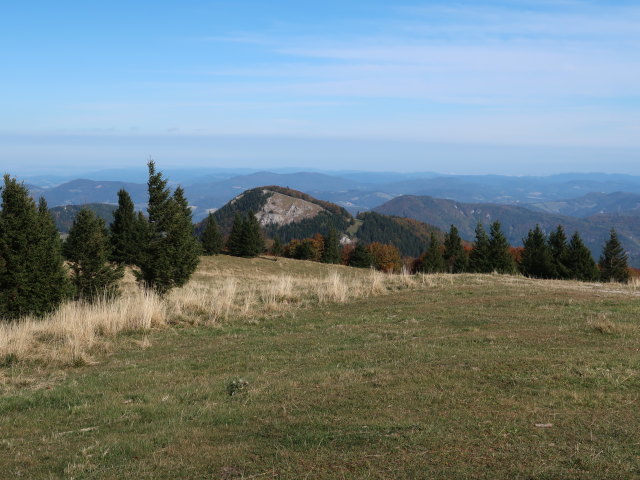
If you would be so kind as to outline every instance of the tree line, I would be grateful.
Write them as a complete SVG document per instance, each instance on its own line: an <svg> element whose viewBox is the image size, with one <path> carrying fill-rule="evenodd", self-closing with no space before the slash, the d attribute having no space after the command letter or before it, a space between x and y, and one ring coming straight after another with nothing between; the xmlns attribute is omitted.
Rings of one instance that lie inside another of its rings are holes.
<svg viewBox="0 0 640 480"><path fill-rule="evenodd" d="M37 205L30 196L27 187L8 175L4 176L0 217L0 318L11 320L27 315L41 316L53 310L68 298L91 303L99 298L116 296L119 292L118 281L124 276L124 266L130 265L140 285L164 295L172 288L184 285L198 265L201 248L194 234L191 212L181 187L171 192L162 174L157 172L153 161L149 161L148 198L147 216L136 212L130 196L124 189L118 193L119 200L112 224L107 229L106 222L84 207L77 215L64 242L60 238L45 200L41 198Z"/></svg>
<svg viewBox="0 0 640 480"><path fill-rule="evenodd" d="M399 271L404 265L413 272L484 273L517 273L536 278L615 281L626 282L630 278L627 257L613 228L597 265L577 231L568 239L561 225L547 236L538 225L523 239L523 248L510 247L498 221L491 224L488 234L480 222L476 228L474 242L470 245L462 241L454 225L446 235L442 244L434 233L420 256L407 263L397 246L387 243L358 241L341 244L338 230L329 224L327 233L284 243L276 236L267 251L264 235L254 212L236 213L228 238L223 238L214 215L210 214L203 224L200 234L196 235L189 206L181 187L170 190L161 172L157 172L153 161L148 161L148 196L147 215L137 212L129 194L123 189L118 194L118 206L109 227L89 209L83 207L74 220L66 240L62 243L45 200L41 198L37 204L30 196L27 188L9 175L4 176L0 217L0 318L12 319L27 315L44 315L69 298L90 302L102 297L113 297L119 294L118 281L124 276L124 266L130 266L140 285L164 295L172 288L184 285L196 268L201 254L214 255L224 251L234 256L254 257L268 251L272 255L366 268L372 267L388 272Z"/></svg>

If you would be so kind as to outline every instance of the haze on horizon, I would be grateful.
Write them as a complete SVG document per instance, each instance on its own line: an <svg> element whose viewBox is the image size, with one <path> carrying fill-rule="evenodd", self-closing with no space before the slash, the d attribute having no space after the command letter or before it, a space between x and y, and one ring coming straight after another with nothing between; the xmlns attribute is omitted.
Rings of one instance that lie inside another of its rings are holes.
<svg viewBox="0 0 640 480"><path fill-rule="evenodd" d="M640 174L640 6L630 1L532 1L388 2L368 0L314 2L229 0L176 2L13 2L4 6L0 24L2 74L0 78L0 168L13 174L51 173L142 165L152 155L162 167L191 166L270 169L290 166L328 170L429 171L452 173L548 174L571 171Z"/></svg>

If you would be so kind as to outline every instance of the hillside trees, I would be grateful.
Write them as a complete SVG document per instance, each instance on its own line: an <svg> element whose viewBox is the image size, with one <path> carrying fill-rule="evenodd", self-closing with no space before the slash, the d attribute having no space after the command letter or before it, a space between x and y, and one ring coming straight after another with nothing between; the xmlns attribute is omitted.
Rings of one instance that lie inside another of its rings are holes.
<svg viewBox="0 0 640 480"><path fill-rule="evenodd" d="M613 228L610 232L610 237L604 246L600 261L601 277L603 281L613 281L626 283L629 279L629 274L627 262L627 256L618 238L616 232Z"/></svg>
<svg viewBox="0 0 640 480"><path fill-rule="evenodd" d="M156 171L155 164L152 160L148 162L149 175L148 186L149 197L148 206L148 226L146 247L144 253L137 264L141 270L137 273L138 281L161 294L165 294L169 289L184 285L196 269L199 259L199 246L194 234L191 213L182 189L178 186L172 195L167 187L167 180L163 178L162 173Z"/></svg>
<svg viewBox="0 0 640 480"><path fill-rule="evenodd" d="M68 293L68 283L62 261L60 240L45 202L41 200L38 209L30 196L27 188L9 175L5 175L2 190L2 209L0 213L0 318L13 319L27 314L42 315L49 312L58 306Z"/></svg>
<svg viewBox="0 0 640 480"><path fill-rule="evenodd" d="M108 261L110 256L110 245L108 233L104 221L96 216L92 211L85 208L80 210L75 219L63 247L64 254L69 262L72 274L72 282L75 288L75 298L84 301L92 301L103 296L111 298L118 294L117 281L123 277L124 269L123 265L113 265Z"/></svg>

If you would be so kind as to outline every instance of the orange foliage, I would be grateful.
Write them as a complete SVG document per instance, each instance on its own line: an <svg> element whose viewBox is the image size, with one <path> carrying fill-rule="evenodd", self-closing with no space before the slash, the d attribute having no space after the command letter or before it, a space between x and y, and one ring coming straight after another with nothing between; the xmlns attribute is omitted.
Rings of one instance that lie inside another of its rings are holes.
<svg viewBox="0 0 640 480"><path fill-rule="evenodd" d="M509 247L509 252L513 258L515 262L519 265L521 262L522 256L524 249L524 247Z"/></svg>
<svg viewBox="0 0 640 480"><path fill-rule="evenodd" d="M378 242L374 242L367 246L367 247L373 258L375 268L385 272L400 272L402 265L402 259L399 251L394 245L382 244Z"/></svg>

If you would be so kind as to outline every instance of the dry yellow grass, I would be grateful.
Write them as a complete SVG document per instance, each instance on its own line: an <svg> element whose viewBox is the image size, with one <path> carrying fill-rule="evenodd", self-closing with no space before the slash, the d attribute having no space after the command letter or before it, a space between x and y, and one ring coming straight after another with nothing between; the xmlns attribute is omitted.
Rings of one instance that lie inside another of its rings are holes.
<svg viewBox="0 0 640 480"><path fill-rule="evenodd" d="M307 268L313 275L299 274L268 273L273 267L270 260L262 259L267 268L245 269L258 261L218 257L206 259L194 277L185 287L171 291L163 300L153 293L137 288L130 275L125 279L122 296L114 300L101 300L93 304L70 302L63 305L54 313L42 319L26 318L10 323L0 323L0 361L5 363L23 360L66 365L74 365L91 362L90 352L100 347L106 340L126 331L146 331L172 323L212 324L232 317L254 321L258 318L285 312L295 307L333 302L343 303L355 298L381 294L392 289L413 287L418 284L407 274L389 275L374 271L357 271L343 267L313 266ZM280 264L293 262L280 259Z"/></svg>
<svg viewBox="0 0 640 480"><path fill-rule="evenodd" d="M372 270L364 270L283 259L276 261L266 258L246 259L219 256L204 257L200 267L192 279L185 287L171 291L163 300L153 293L139 289L130 274L123 281L123 296L115 300L102 300L92 304L70 302L63 305L57 311L43 319L27 318L11 323L0 323L0 362L5 364L17 361L34 361L47 364L74 365L91 362L91 352L105 345L105 341L123 332L144 331L176 323L210 325L232 318L254 322L264 317L282 314L292 309L316 304L345 303L357 298L381 295L394 290L415 289L451 288L455 282L463 278L465 282L518 284L525 291L564 288L574 290L590 290L594 295L618 293L629 295L639 295L637 285L599 284L559 281L538 281L516 276L427 274L411 275L404 271L399 274L386 274ZM595 321L591 326L604 332L610 332L616 328L605 321Z"/></svg>

